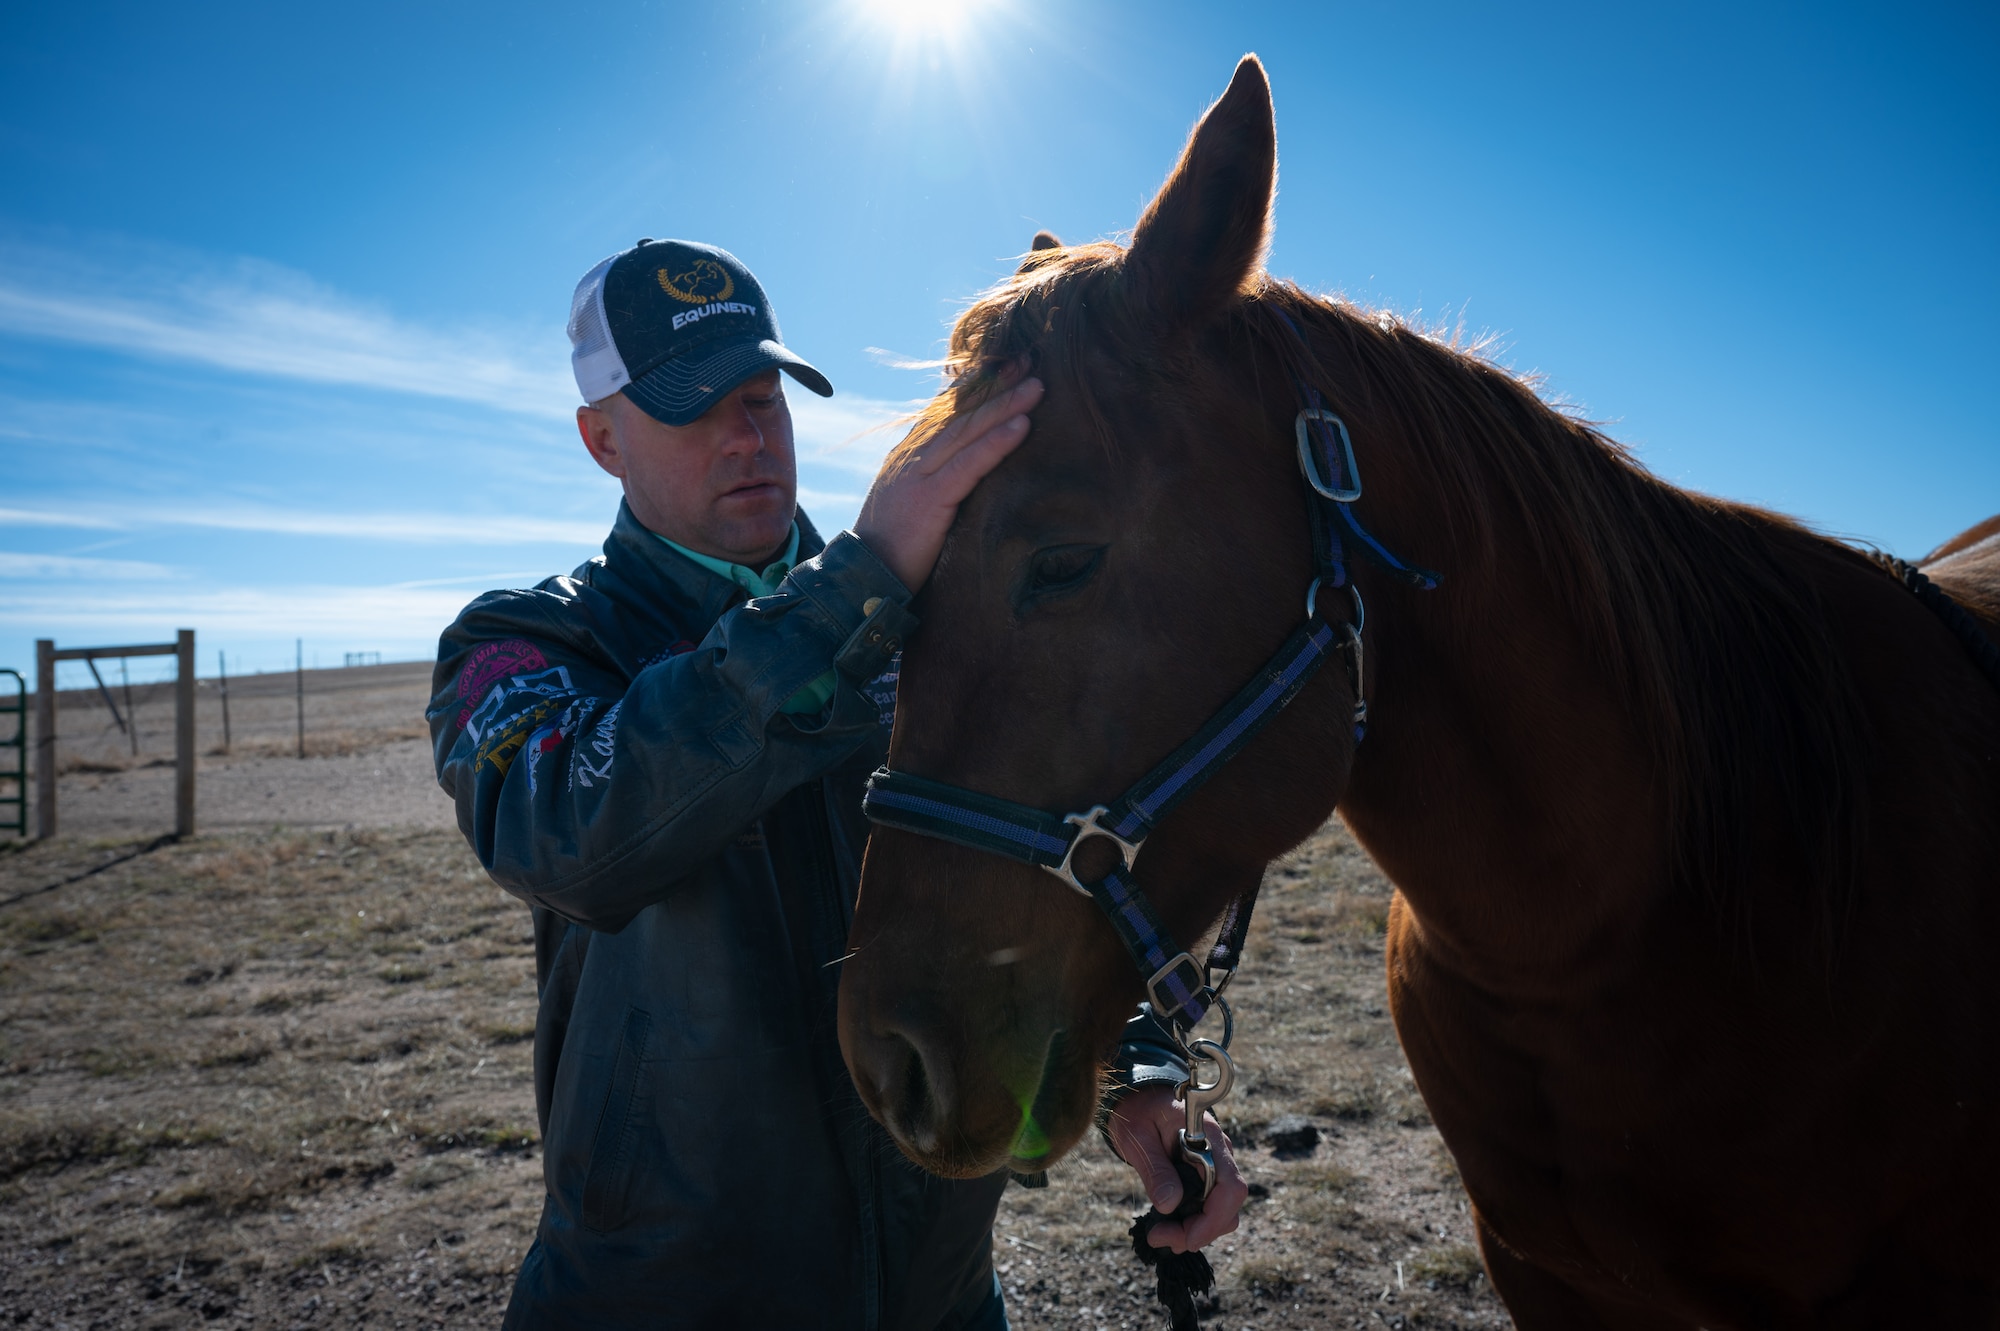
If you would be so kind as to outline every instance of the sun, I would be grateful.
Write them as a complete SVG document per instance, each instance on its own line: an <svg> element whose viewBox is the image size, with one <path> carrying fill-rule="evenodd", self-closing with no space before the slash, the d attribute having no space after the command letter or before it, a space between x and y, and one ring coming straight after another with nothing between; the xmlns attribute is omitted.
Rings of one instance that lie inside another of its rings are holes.
<svg viewBox="0 0 2000 1331"><path fill-rule="evenodd" d="M991 7L992 0L858 0L858 7L863 14L902 40L929 38L949 40L959 36L980 11Z"/></svg>

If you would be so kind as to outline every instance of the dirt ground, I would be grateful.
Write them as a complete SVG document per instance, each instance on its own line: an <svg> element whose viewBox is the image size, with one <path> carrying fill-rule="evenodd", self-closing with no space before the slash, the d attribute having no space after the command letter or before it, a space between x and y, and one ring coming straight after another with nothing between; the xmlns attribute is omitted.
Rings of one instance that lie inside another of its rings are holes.
<svg viewBox="0 0 2000 1331"><path fill-rule="evenodd" d="M528 1058L535 997L526 910L487 883L453 832L398 830L207 835L126 861L102 873L0 909L0 1319L19 1325L102 1327L497 1324L511 1269L528 1244L541 1194ZM121 846L62 839L0 857L0 895L13 896L110 859Z"/></svg>
<svg viewBox="0 0 2000 1331"><path fill-rule="evenodd" d="M290 674L253 675L229 680L229 744L225 750L221 691L215 680L201 680L197 689L197 830L405 826L454 827L453 808L436 786L423 712L430 693L430 664L419 662L304 672L306 758L298 757L297 678ZM132 687L129 731L120 730L95 688L58 692L59 828L67 836L99 837L136 836L170 830L173 824L173 704L171 683ZM110 692L123 717L128 710L126 693L113 682Z"/></svg>
<svg viewBox="0 0 2000 1331"><path fill-rule="evenodd" d="M428 671L387 667L318 673L347 678L346 699L327 691L307 760L285 755L292 697L275 687L252 707L232 685L233 752L203 756L199 837L160 848L0 908L0 1322L47 1327L495 1326L541 1201L540 1162L529 1078L534 974L526 910L488 883L459 838L416 738ZM1478 1266L1461 1186L1417 1096L1383 1010L1381 942L1389 888L1344 832L1333 824L1271 871L1235 997L1240 1088L1223 1112L1255 1194L1239 1232L1213 1247L1220 1286L1203 1319L1210 1328L1507 1326ZM1093 1140L1060 1164L1045 1190L1008 1189L995 1230L996 1258L1016 1328L1165 1326L1123 1232L1142 1204L1127 1169ZM123 765L82 749L62 785L64 837L0 851L0 900L50 885L136 849L170 820L170 769ZM1283 1115L1304 1116L1320 1140L1275 1151L1271 1125ZM161 814L143 811L156 778Z"/></svg>

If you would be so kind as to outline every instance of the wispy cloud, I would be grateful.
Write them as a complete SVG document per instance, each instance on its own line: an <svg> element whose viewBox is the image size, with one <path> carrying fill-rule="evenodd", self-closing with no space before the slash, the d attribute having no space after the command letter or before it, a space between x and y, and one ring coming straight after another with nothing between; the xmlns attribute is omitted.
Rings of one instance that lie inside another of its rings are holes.
<svg viewBox="0 0 2000 1331"><path fill-rule="evenodd" d="M599 544L604 536L608 522L540 518L517 514L479 514L422 512L319 513L244 509L186 512L163 519L166 523L212 529L427 543L514 545L536 542Z"/></svg>
<svg viewBox="0 0 2000 1331"><path fill-rule="evenodd" d="M199 661L206 672L218 647L228 650L232 668L290 666L293 638L304 638L309 654L373 649L392 659L421 659L435 654L439 635L475 595L489 589L533 586L553 569L501 571L379 585L293 583L256 587L219 587L197 582L153 583L142 587L82 582L57 588L38 582L9 583L0 597L0 638L53 637L64 645L171 640L176 629L193 626L198 632ZM134 679L156 675L138 662Z"/></svg>
<svg viewBox="0 0 2000 1331"><path fill-rule="evenodd" d="M901 422L924 405L923 401L897 401L837 395L827 400L802 390L788 393L793 415L797 450L801 466L816 463L873 477L887 451L905 433Z"/></svg>
<svg viewBox="0 0 2000 1331"><path fill-rule="evenodd" d="M0 232L0 340L46 346L54 353L0 363L0 448L16 461L15 484L0 484L0 593L0 662L25 659L32 638L135 642L193 625L211 650L287 657L295 636L319 650L373 649L422 656L475 591L532 584L601 544L616 507L616 484L592 468L567 421L576 403L558 311L539 327L444 326L355 299L290 270L135 243L36 248ZM802 502L825 533L853 523L868 483L918 403L840 394L830 400L791 391ZM447 576L467 562L452 546L515 571Z"/></svg>
<svg viewBox="0 0 2000 1331"><path fill-rule="evenodd" d="M602 540L608 524L602 520L562 520L515 514L468 514L461 512L314 512L286 509L163 509L156 506L141 508L109 508L88 511L0 510L0 524L129 530L169 527L407 542L416 544L513 545L535 542L594 545Z"/></svg>
<svg viewBox="0 0 2000 1331"><path fill-rule="evenodd" d="M121 525L112 520L78 514L11 508L0 508L0 525L98 529L112 529Z"/></svg>
<svg viewBox="0 0 2000 1331"><path fill-rule="evenodd" d="M468 514L459 512L308 512L284 509L159 510L126 508L81 512L0 510L0 526L34 526L122 530L178 528L459 546L520 546L538 543L597 546L610 528L610 515L576 520L516 514ZM864 496L861 489L830 489L801 484L799 501L818 514L857 511ZM123 567L126 561L73 561ZM0 576L29 576L10 574L0 565ZM53 557L19 555L16 559Z"/></svg>
<svg viewBox="0 0 2000 1331"><path fill-rule="evenodd" d="M463 587L302 585L176 590L164 595L152 587L143 592L107 588L100 594L73 595L31 590L0 599L0 626L61 638L89 632L143 636L149 632L170 636L173 628L196 624L204 637L255 638L295 635L360 644L434 640L471 598Z"/></svg>
<svg viewBox="0 0 2000 1331"><path fill-rule="evenodd" d="M576 400L560 325L514 337L494 328L438 328L419 325L337 294L288 269L247 259L221 266L173 251L149 253L109 274L70 253L11 245L0 250L0 331L24 337L93 346L144 357L197 363L231 371L461 400L538 416L567 416Z"/></svg>
<svg viewBox="0 0 2000 1331"><path fill-rule="evenodd" d="M162 580L177 576L176 571L159 563L48 554L8 552L0 551L0 579L78 579L117 582Z"/></svg>
<svg viewBox="0 0 2000 1331"><path fill-rule="evenodd" d="M799 504L818 516L815 521L825 519L844 523L857 513L866 496L859 492L827 491L801 486L797 494Z"/></svg>
<svg viewBox="0 0 2000 1331"><path fill-rule="evenodd" d="M343 385L452 400L540 418L567 419L578 404L560 320L537 329L449 328L421 325L335 292L292 270L248 259L225 263L155 246L127 255L114 274L73 253L33 246L0 244L0 332L26 338L92 346L140 357L194 363L224 370L318 384ZM884 427L922 404L839 395L829 400L798 390L790 395L802 453L823 453L833 465L872 469L893 439Z"/></svg>
<svg viewBox="0 0 2000 1331"><path fill-rule="evenodd" d="M191 529L429 544L516 545L535 542L596 546L608 526L609 510L583 518L507 511L506 495L487 495L491 508L468 508L461 494L450 509L334 507L315 507L310 487L300 492L298 506L188 502L105 503L76 492L0 507L0 526L131 532L167 529ZM885 453L903 434L898 423L919 404L857 397L824 400L804 391L791 394L801 486L800 497L818 519L850 520ZM569 459L538 459L540 469L561 468L550 477L587 485L603 484L578 445ZM414 483L399 488L405 501L426 488Z"/></svg>

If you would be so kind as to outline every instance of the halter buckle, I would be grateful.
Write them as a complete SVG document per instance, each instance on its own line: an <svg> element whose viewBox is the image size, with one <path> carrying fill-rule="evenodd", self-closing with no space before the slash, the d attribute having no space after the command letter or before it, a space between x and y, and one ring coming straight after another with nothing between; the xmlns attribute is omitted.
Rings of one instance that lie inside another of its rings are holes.
<svg viewBox="0 0 2000 1331"><path fill-rule="evenodd" d="M1188 952L1182 952L1171 959L1147 980L1146 993L1155 1013L1170 1023L1191 1004L1199 1000L1207 990L1205 973ZM1188 995L1186 1000L1176 1000L1165 987L1167 980L1179 978Z"/></svg>
<svg viewBox="0 0 2000 1331"><path fill-rule="evenodd" d="M1348 430L1340 416L1321 408L1309 408L1299 412L1295 422L1299 465L1307 483L1316 493L1333 502L1343 504L1353 503L1362 496L1362 484ZM1343 476L1352 478L1352 488L1341 486L1322 477L1310 441L1310 425L1313 421L1331 425L1338 436L1344 468Z"/></svg>
<svg viewBox="0 0 2000 1331"><path fill-rule="evenodd" d="M1069 842L1060 865L1044 867L1084 897L1095 900L1094 894L1076 875L1072 867L1073 858L1080 846L1089 838L1101 837L1110 841L1118 848L1124 870L1130 871L1139 849L1138 845L1119 836L1101 822L1110 809L1100 804L1081 814L1073 813L1065 816L1064 822L1079 829Z"/></svg>

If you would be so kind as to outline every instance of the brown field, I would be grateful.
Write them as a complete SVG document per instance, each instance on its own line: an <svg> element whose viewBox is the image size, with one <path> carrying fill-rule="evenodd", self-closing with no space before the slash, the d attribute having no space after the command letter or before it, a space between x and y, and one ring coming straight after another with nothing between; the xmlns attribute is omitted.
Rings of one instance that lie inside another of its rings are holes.
<svg viewBox="0 0 2000 1331"><path fill-rule="evenodd" d="M347 755L394 739L420 738L427 734L421 711L428 698L431 663L423 661L303 672L307 756ZM120 686L115 661L98 663L120 715L135 723L136 735L119 728L95 686L59 688L57 728L64 772L116 772L173 760L173 682ZM292 671L236 676L227 681L231 756L297 756L297 677ZM197 746L205 755L223 756L224 730L221 686L215 678L196 681ZM74 682L67 665L58 682Z"/></svg>
<svg viewBox="0 0 2000 1331"><path fill-rule="evenodd" d="M265 726L239 731L236 754L204 758L204 834L0 908L0 1323L49 1326L496 1326L513 1268L530 1239L542 1189L529 1071L535 997L527 911L487 882L451 825L419 741L397 737L423 703L423 673L382 666L345 725L330 704L322 728L356 737L306 761L243 751ZM1242 1079L1224 1114L1257 1191L1240 1232L1215 1246L1220 1293L1205 1322L1215 1328L1506 1326L1473 1256L1462 1188L1414 1090L1382 1009L1381 938L1388 888L1342 830L1333 825L1271 872L1236 999ZM996 1256L1016 1328L1165 1326L1122 1234L1140 1203L1123 1166L1093 1141L1061 1164L1046 1191L1008 1190L996 1230ZM0 899L48 886L140 846L165 818L130 812L148 790L76 789L86 782L145 778L145 768L65 776L65 836L0 852ZM1323 1137L1314 1150L1274 1155L1264 1134L1280 1114L1306 1115Z"/></svg>
<svg viewBox="0 0 2000 1331"><path fill-rule="evenodd" d="M296 679L291 673L242 676L229 682L231 744L225 751L220 692L214 680L200 679L197 690L197 830L455 825L449 804L435 788L423 711L429 695L430 664L419 662L305 672L305 760L297 758ZM171 683L131 688L137 743L118 729L95 688L58 692L59 828L65 835L98 838L155 834L173 827L173 709ZM127 708L123 690L113 683L111 691L122 713Z"/></svg>

